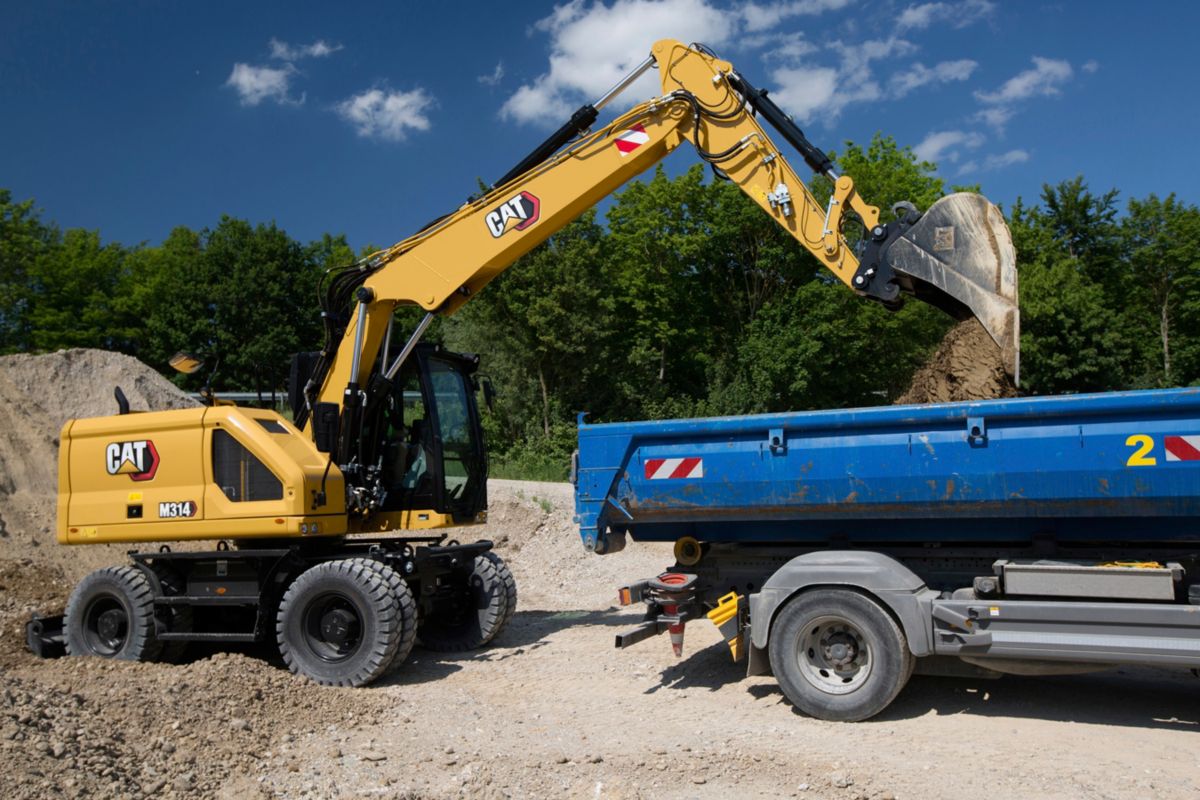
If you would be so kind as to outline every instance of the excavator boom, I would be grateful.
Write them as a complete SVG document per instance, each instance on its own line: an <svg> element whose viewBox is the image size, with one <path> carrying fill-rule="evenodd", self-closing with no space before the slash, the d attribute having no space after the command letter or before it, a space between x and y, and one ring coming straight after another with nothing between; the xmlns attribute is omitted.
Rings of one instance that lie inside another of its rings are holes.
<svg viewBox="0 0 1200 800"><path fill-rule="evenodd" d="M371 373L396 305L417 305L432 314L451 314L522 256L627 181L653 166L684 142L738 186L844 284L860 294L895 307L904 293L931 302L961 317L978 316L1003 351L1010 374L1017 375L1019 346L1015 266L1011 241L999 210L977 195L952 195L937 202L922 218L909 211L894 222L882 223L879 210L858 196L851 177L837 174L830 159L810 142L786 114L722 60L702 48L662 39L639 69L596 104L582 107L568 123L489 191L411 237L369 258L356 269L357 305L350 323L333 332L341 336L308 386L307 403L340 403L347 386L364 386ZM660 73L661 95L638 105L595 132L587 132L602 105L651 66ZM759 121L764 120L799 151L809 167L827 176L835 186L828 205L820 205ZM843 223L853 215L864 225L866 246L860 258L843 234ZM301 409L297 421L303 424L308 410ZM388 378L396 371L384 364Z"/></svg>

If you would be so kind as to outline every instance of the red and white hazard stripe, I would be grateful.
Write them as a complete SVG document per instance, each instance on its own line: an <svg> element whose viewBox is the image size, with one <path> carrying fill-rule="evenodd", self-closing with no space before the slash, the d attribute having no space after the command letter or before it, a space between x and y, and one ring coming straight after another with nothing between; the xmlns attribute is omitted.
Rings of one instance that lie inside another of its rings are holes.
<svg viewBox="0 0 1200 800"><path fill-rule="evenodd" d="M632 126L617 137L615 141L615 145L622 157L632 152L649 141L649 136L646 132L643 126L639 123Z"/></svg>
<svg viewBox="0 0 1200 800"><path fill-rule="evenodd" d="M1165 436L1164 441L1167 461L1200 461L1200 435L1192 435L1188 436Z"/></svg>
<svg viewBox="0 0 1200 800"><path fill-rule="evenodd" d="M645 473L645 478L650 480L673 479L689 479L702 478L704 474L702 457L688 457L686 458L648 459L644 463Z"/></svg>

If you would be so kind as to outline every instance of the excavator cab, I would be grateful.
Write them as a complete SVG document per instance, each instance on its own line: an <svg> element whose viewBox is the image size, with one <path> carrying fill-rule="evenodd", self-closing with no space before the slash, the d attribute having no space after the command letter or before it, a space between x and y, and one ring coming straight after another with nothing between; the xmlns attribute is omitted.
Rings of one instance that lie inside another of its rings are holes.
<svg viewBox="0 0 1200 800"><path fill-rule="evenodd" d="M487 459L483 445L474 374L480 361L477 356L451 352L437 345L419 345L394 382L392 391L380 408L376 420L365 420L364 436L379 436L381 458L379 478L384 492L379 508L383 513L429 509L452 517L459 522L471 522L486 506Z"/></svg>
<svg viewBox="0 0 1200 800"><path fill-rule="evenodd" d="M487 462L476 395L479 356L452 352L439 345L418 344L390 378L375 370L360 403L338 416L336 406L332 408L332 427L317 437L318 448L328 452L346 481L347 507L355 517L351 527L363 531L435 528L478 521L486 508ZM319 434L327 411L319 403L314 410L315 429Z"/></svg>

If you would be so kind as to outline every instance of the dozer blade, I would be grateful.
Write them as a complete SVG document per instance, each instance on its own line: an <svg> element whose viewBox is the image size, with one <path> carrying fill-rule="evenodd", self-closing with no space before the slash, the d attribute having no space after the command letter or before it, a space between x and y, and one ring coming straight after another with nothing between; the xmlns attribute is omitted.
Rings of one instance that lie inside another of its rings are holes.
<svg viewBox="0 0 1200 800"><path fill-rule="evenodd" d="M1006 370L1015 382L1019 382L1019 320L1016 258L1011 236L1001 211L985 198L974 193L956 193L938 200L919 219L887 248L886 259L903 289L961 319L976 317L1001 349Z"/></svg>

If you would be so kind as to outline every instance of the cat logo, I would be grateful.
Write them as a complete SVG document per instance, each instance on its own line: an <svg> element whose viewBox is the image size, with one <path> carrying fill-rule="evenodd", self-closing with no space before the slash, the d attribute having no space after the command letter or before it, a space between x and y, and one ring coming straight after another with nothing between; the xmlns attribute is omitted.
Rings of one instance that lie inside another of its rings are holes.
<svg viewBox="0 0 1200 800"><path fill-rule="evenodd" d="M526 191L522 191L486 215L485 221L489 231L494 238L498 238L510 229L521 231L529 227L538 221L540 214L540 202L537 197Z"/></svg>
<svg viewBox="0 0 1200 800"><path fill-rule="evenodd" d="M159 455L152 441L143 440L139 441L110 443L106 449L106 467L109 475L128 474L133 481L145 481L153 479L159 464Z"/></svg>

